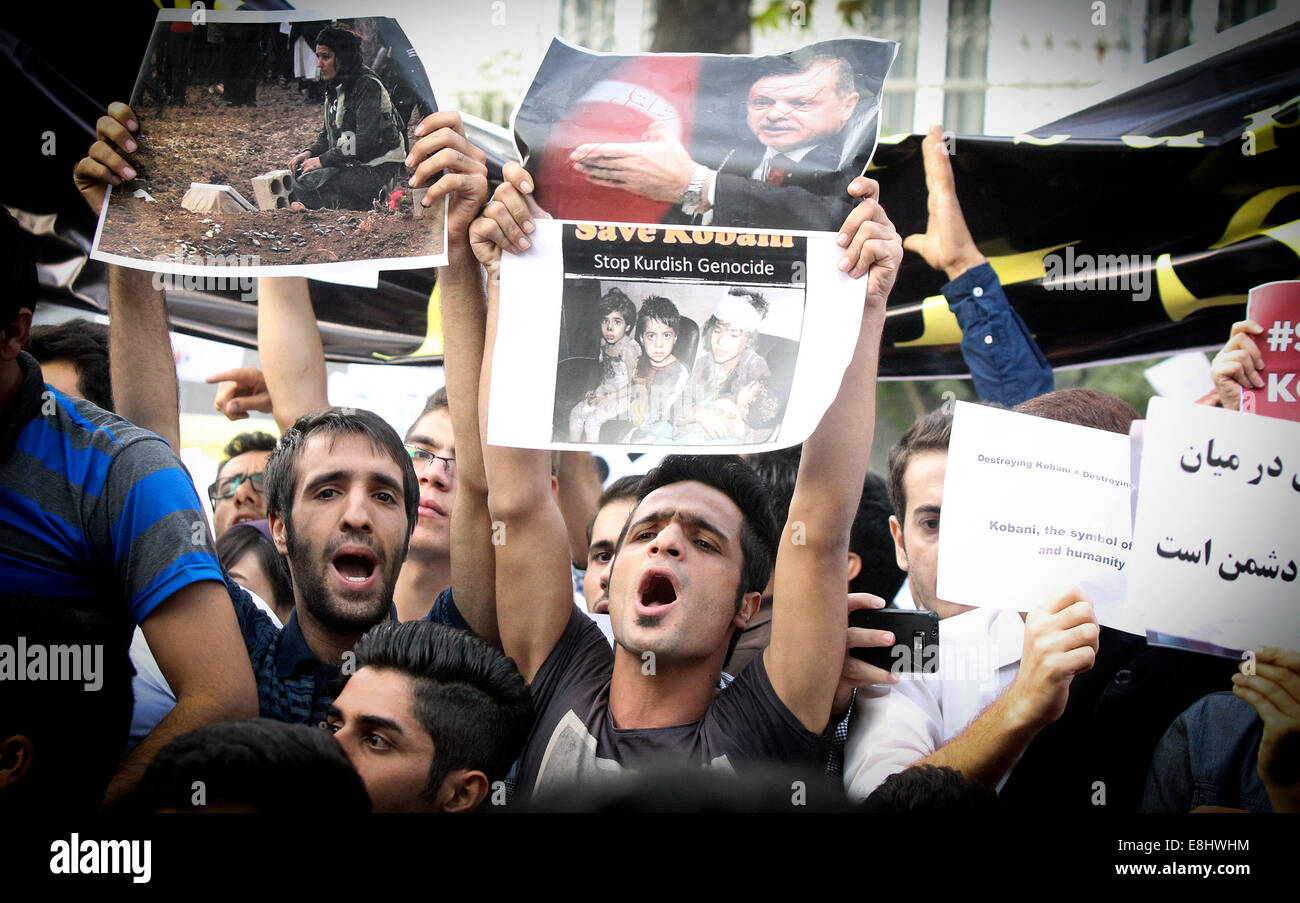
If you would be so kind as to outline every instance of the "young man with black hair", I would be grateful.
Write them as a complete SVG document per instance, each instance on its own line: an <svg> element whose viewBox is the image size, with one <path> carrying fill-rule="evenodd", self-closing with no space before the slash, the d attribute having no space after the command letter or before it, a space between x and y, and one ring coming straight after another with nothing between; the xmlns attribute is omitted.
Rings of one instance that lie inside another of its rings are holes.
<svg viewBox="0 0 1300 903"><path fill-rule="evenodd" d="M372 810L365 786L343 751L320 729L261 718L206 726L176 739L161 750L146 772L131 806L142 813L256 813L298 817L344 818L369 814Z"/></svg>
<svg viewBox="0 0 1300 903"><path fill-rule="evenodd" d="M763 484L738 458L670 458L642 481L638 502L617 544L609 585L610 612L617 644L612 651L599 630L572 602L564 524L551 499L549 455L541 451L485 446L491 515L507 530L506 542L496 548L498 620L503 647L530 682L537 715L520 763L517 784L526 794L598 774L642 767L667 755L730 769L768 760L804 761L817 774L846 642L847 537L858 499L843 492L843 485L862 485L874 422L875 377L884 307L901 255L901 241L876 199L876 183L859 178L849 192L863 199L843 225L841 269L854 278L869 275L859 341L837 397L808 442L789 517L805 531L806 545L778 539ZM469 233L474 250L489 271L488 329L484 349L484 385L491 371L501 246L518 248L531 220L525 204L532 185L519 167L507 166L506 181ZM774 637L763 657L723 691L717 687L729 644L753 614L776 558Z"/></svg>
<svg viewBox="0 0 1300 903"><path fill-rule="evenodd" d="M269 526L278 550L288 558L294 591L295 609L282 631L243 598L236 605L257 682L261 715L279 720L315 724L323 720L344 655L364 632L392 614L392 593L417 516L419 491L410 458L398 435L379 416L365 410L330 408L304 416L284 436L267 463L265 481Z"/></svg>
<svg viewBox="0 0 1300 903"><path fill-rule="evenodd" d="M471 812L490 796L493 783L504 779L521 750L532 723L532 706L528 690L514 663L474 634L444 625L423 621L380 624L368 631L354 646L355 670L329 709L327 724L364 781L376 812Z"/></svg>
<svg viewBox="0 0 1300 903"><path fill-rule="evenodd" d="M109 327L78 317L59 323L33 327L25 350L40 363L46 382L66 395L85 398L104 410L114 411L109 360Z"/></svg>
<svg viewBox="0 0 1300 903"><path fill-rule="evenodd" d="M408 444L420 440L422 425L431 416L448 417L440 407L419 419L405 442L375 414L351 409L331 408L302 416L285 434L268 464L265 484L271 532L281 552L289 556L296 608L284 630L277 633L267 617L240 607L245 640L257 674L261 711L264 716L313 724L323 722L345 654L366 630L394 615L393 596L411 538L416 531L423 494ZM478 436L477 387L483 332L479 280L466 240L466 228L488 192L484 154L468 143L458 113L433 113L415 128L420 138L409 157L413 185L430 182L437 172L450 169L429 191L434 200L449 196L449 265L442 269L445 359L451 419L458 432ZM485 482L474 442L454 459L458 489L452 532L451 564L457 576L455 604L444 591L441 607L430 598L437 620L469 627L490 641L497 635ZM288 286L298 299L305 298L305 285ZM430 454L444 454L450 449L436 444Z"/></svg>
<svg viewBox="0 0 1300 903"><path fill-rule="evenodd" d="M968 657L948 672L859 693L846 749L845 780L850 797L864 798L889 775L917 762L956 768L969 778L998 789L1004 799L1019 808L1093 810L1094 781L1105 783L1110 811L1133 811L1139 803L1151 755L1166 725L1192 701L1228 682L1233 664L1195 653L1149 647L1145 638L1099 625L1091 602L1076 587L1025 614L963 605L937 597L938 537L952 415L942 408L918 419L889 452L890 495L897 514L889 518L899 564L907 573L913 606L935 611L942 620L940 661L981 648L994 650L994 660L976 663ZM1137 412L1121 400L1091 389L1063 389L1019 403L1015 411L1127 435Z"/></svg>

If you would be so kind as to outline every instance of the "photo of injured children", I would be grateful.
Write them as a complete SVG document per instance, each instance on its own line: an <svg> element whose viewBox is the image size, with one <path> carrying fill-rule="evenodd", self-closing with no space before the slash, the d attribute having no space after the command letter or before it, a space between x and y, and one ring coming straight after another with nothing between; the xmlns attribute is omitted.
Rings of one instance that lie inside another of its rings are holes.
<svg viewBox="0 0 1300 903"><path fill-rule="evenodd" d="M639 445L743 445L775 441L787 401L802 322L804 295L803 288L570 279L566 287L557 372L553 440L558 442Z"/></svg>

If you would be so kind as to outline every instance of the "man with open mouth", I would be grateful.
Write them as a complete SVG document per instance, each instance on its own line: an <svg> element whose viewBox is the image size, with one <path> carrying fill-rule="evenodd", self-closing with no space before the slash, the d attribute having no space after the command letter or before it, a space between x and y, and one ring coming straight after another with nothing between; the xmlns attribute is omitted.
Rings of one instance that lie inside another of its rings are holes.
<svg viewBox="0 0 1300 903"><path fill-rule="evenodd" d="M354 644L367 629L395 615L393 592L418 515L419 486L409 455L399 435L377 415L360 409L331 408L301 417L284 436L267 464L265 479L268 518L273 539L290 564L296 608L282 630L276 630L270 619L241 597L235 605L257 680L261 716L315 725L324 721L333 696L333 686Z"/></svg>
<svg viewBox="0 0 1300 903"><path fill-rule="evenodd" d="M551 500L549 452L487 445L483 449L491 520L504 531L504 541L495 547L497 624L502 647L529 683L536 713L530 738L518 763L516 786L527 795L653 764L666 759L735 770L772 761L798 763L813 781L824 766L825 738L845 654L847 619L847 551L858 498L843 487L863 485L873 430L876 374L885 303L902 257L901 240L879 204L877 183L860 177L848 193L863 200L842 225L840 269L852 278L869 277L859 338L838 395L806 443L784 538L779 540L765 485L743 462L732 456L671 456L641 480L634 507L615 544L608 574L608 603L616 645L611 650L600 630L572 601L567 534L561 514ZM506 166L506 180L470 231L471 244L489 274L483 368L490 373L495 342L501 246L519 247L530 184L518 167ZM717 684L731 644L753 616L775 565L773 624L769 647L724 690Z"/></svg>

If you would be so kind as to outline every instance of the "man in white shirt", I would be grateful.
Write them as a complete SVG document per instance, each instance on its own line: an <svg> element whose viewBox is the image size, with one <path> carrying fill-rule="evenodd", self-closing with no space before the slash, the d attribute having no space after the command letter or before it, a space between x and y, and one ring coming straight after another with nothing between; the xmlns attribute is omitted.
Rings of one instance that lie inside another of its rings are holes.
<svg viewBox="0 0 1300 903"><path fill-rule="evenodd" d="M938 535L952 414L942 409L920 417L889 452L889 490L896 514L889 519L899 567L908 573L907 587L916 607L935 611L944 622L940 632L940 673L905 679L893 687L877 686L858 693L845 752L844 782L850 798L863 799L890 775L918 763L948 766L989 787L999 787L1032 738L1064 710L1073 676L1092 667L1097 652L1099 629L1091 603L1073 589L1029 614L1022 624L1017 613L966 606L937 598Z"/></svg>

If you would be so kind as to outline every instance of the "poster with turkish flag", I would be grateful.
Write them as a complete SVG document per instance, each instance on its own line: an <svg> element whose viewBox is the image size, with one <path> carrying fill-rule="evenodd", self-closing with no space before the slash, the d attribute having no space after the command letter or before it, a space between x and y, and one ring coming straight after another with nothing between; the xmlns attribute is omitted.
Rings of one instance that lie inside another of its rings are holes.
<svg viewBox="0 0 1300 903"><path fill-rule="evenodd" d="M1260 374L1265 386L1259 389L1243 389L1241 395L1241 411L1300 422L1300 280L1273 282L1254 287L1249 292L1247 318L1259 324L1264 330L1254 338L1264 363Z"/></svg>
<svg viewBox="0 0 1300 903"><path fill-rule="evenodd" d="M865 171L876 147L883 83L898 50L896 42L865 38L824 41L776 55L653 54L612 55L581 49L555 38L514 116L513 127L522 160L535 181L535 200L553 218L570 221L836 232L856 202L846 191L850 182Z"/></svg>

